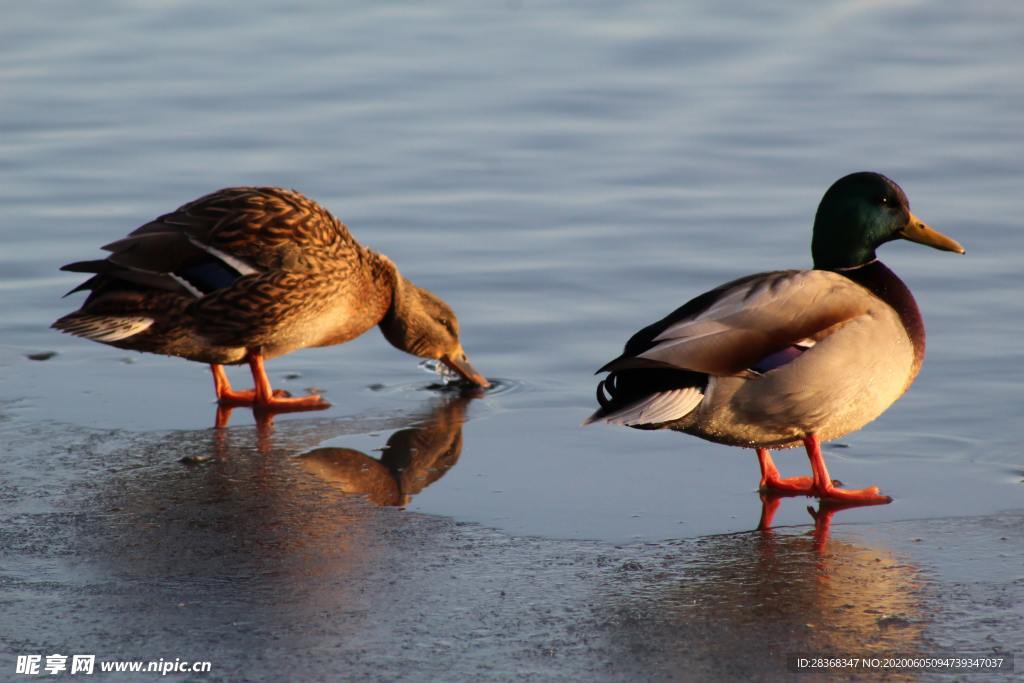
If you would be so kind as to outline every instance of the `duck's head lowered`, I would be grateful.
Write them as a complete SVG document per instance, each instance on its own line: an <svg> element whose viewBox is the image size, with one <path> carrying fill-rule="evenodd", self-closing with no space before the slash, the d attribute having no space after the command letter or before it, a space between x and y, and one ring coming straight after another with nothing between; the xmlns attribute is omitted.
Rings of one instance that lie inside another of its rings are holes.
<svg viewBox="0 0 1024 683"><path fill-rule="evenodd" d="M417 356L440 361L466 380L484 388L490 388L490 382L471 365L459 339L459 325L456 315L444 301L429 291L415 285L395 270L395 285L392 304L378 325L385 337L393 346Z"/></svg>
<svg viewBox="0 0 1024 683"><path fill-rule="evenodd" d="M858 172L846 176L836 181L823 196L815 218L812 245L812 252L815 268L824 269L852 268L873 261L877 247L886 242L897 239L903 239L962 254L965 250L959 243L931 228L912 213L905 193L896 183L881 174L870 172Z"/></svg>

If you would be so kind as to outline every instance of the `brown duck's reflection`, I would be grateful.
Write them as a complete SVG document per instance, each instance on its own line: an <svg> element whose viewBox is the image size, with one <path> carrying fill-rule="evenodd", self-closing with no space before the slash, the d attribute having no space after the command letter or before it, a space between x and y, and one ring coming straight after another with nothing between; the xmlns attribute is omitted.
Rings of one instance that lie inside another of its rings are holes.
<svg viewBox="0 0 1024 683"><path fill-rule="evenodd" d="M248 428L134 435L120 448L125 460L146 465L124 468L96 497L94 507L102 511L103 527L89 537L88 556L112 562L121 570L152 576L240 577L236 594L245 597L243 587L268 576L287 577L289 590L316 592L317 597L298 602L293 611L308 609L321 613L324 604L342 605L359 597L330 584L331 589L311 588L310 576L360 576L389 545L389 532L403 515L396 510L371 506L361 497L346 495L344 486L332 486L331 468L317 463L317 457L297 457L312 445L348 432L352 435L399 429L390 440L396 446L379 461L361 456L382 469L400 469L403 450L409 465L395 486L414 494L440 475L458 459L461 443L460 429L472 399L483 394L482 390L460 395L444 394L423 403L417 413L358 418L314 418L281 421L274 429ZM310 476L304 469L312 465L325 477ZM444 392L462 391L449 385Z"/></svg>
<svg viewBox="0 0 1024 683"><path fill-rule="evenodd" d="M379 459L350 448L319 448L299 456L298 461L305 469L346 493L365 495L369 501L382 506L406 506L412 497L442 477L459 459L462 448L462 429L468 405L480 392L471 392L444 399L434 407L418 426L396 431L388 440Z"/></svg>

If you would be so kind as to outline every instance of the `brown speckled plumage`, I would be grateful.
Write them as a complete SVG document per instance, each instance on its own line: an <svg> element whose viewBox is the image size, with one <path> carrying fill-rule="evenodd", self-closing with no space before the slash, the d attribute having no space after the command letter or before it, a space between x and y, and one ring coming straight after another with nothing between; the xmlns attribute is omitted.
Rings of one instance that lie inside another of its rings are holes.
<svg viewBox="0 0 1024 683"><path fill-rule="evenodd" d="M326 209L297 191L270 187L234 187L211 193L141 226L126 237L103 247L112 253L105 259L68 264L64 269L95 274L75 290L92 290L80 309L53 323L55 328L121 348L172 355L215 365L243 362L255 355L269 359L301 348L336 344L351 340L379 323L387 338L399 348L429 358L441 359L480 385L487 383L469 367L459 343L455 315L440 299L406 280L390 260L357 243L346 227Z"/></svg>

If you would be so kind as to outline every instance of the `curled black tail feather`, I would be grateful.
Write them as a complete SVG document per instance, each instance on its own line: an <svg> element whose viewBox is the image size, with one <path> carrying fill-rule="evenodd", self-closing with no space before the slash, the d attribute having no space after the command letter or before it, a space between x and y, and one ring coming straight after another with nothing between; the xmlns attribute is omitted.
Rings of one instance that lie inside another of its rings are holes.
<svg viewBox="0 0 1024 683"><path fill-rule="evenodd" d="M598 402L602 408L609 408L613 403L616 393L616 386L617 374L613 373L597 384L596 393L596 397Z"/></svg>
<svg viewBox="0 0 1024 683"><path fill-rule="evenodd" d="M583 424L589 424L641 401L654 394L683 388L696 387L702 391L706 390L708 375L694 371L659 368L635 368L614 371L597 384L596 397L600 407Z"/></svg>

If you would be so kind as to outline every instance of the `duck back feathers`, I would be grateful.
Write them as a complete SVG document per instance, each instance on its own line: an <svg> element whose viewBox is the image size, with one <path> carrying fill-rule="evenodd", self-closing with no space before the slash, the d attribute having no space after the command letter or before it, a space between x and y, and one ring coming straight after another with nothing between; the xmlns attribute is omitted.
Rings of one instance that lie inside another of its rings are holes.
<svg viewBox="0 0 1024 683"><path fill-rule="evenodd" d="M801 434L811 432L838 434L855 429L879 415L911 382L917 365L913 360L916 349L896 310L876 294L845 274L820 270L791 270L758 274L735 280L698 297L631 338L623 354L601 369L611 373L598 387L600 407L587 421L603 420L645 428L667 427L724 443L786 445L798 443ZM885 292L900 293L898 279L886 279L880 263L867 274L885 281ZM878 338L890 339L892 346L880 351L871 343ZM909 318L916 310L912 298L904 301Z"/></svg>
<svg viewBox="0 0 1024 683"><path fill-rule="evenodd" d="M81 309L55 322L56 329L120 347L179 356L210 363L241 362L247 348L259 348L269 358L301 347L324 345L352 339L376 324L390 305L396 272L390 262L358 244L340 221L318 203L293 190L269 187L234 187L211 193L157 218L103 248L111 253L106 259L68 263L62 270L94 274L72 291L91 291Z"/></svg>

